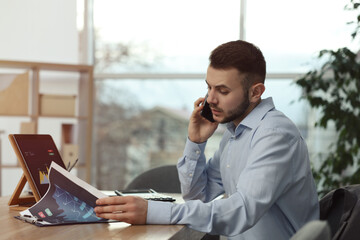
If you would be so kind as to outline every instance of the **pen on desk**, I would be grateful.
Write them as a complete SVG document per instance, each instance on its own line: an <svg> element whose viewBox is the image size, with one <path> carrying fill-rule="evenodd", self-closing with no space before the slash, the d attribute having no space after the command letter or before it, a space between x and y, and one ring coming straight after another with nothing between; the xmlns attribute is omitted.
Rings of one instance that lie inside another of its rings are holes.
<svg viewBox="0 0 360 240"><path fill-rule="evenodd" d="M117 196L122 196L121 192L118 190L116 190L114 191Z"/></svg>
<svg viewBox="0 0 360 240"><path fill-rule="evenodd" d="M76 164L77 164L78 160L77 158L74 163L69 167L68 167L68 171L69 173ZM68 165L71 163L69 161L69 164Z"/></svg>

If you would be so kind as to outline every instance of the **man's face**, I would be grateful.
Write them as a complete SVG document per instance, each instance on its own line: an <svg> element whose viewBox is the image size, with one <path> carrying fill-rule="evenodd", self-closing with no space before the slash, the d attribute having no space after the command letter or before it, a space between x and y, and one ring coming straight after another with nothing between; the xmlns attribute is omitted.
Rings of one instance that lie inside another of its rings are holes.
<svg viewBox="0 0 360 240"><path fill-rule="evenodd" d="M234 68L225 70L215 69L210 66L207 71L207 75L206 82L208 86L208 96L207 100L211 108L214 120L220 123L227 123L232 121L236 126L242 121L249 112L250 103L248 90L244 90L244 84L245 74L241 74L238 70Z"/></svg>

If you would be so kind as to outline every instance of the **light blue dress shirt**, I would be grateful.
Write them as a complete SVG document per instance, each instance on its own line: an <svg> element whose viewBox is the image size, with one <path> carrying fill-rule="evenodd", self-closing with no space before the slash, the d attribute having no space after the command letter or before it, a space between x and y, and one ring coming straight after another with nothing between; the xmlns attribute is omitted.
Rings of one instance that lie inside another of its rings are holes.
<svg viewBox="0 0 360 240"><path fill-rule="evenodd" d="M283 114L275 109L272 99L268 98L261 101L236 128L232 123L228 123L218 150L213 157L206 161L204 151L206 143L197 144L187 140L183 157L178 160L178 168L183 197L187 201L183 204L178 204L149 201L148 207L147 224L185 224L198 231L227 236L231 239L273 239L277 240L288 239L300 228L309 221L319 219L319 211L318 198L310 167L307 146L295 125ZM225 193L228 198L212 200L218 196Z"/></svg>

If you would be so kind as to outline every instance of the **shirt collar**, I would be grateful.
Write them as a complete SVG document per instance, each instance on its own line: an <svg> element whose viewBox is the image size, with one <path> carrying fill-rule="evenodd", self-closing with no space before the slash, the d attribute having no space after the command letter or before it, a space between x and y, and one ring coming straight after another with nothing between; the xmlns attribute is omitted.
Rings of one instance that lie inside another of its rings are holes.
<svg viewBox="0 0 360 240"><path fill-rule="evenodd" d="M233 122L231 122L227 123L227 128L232 134L236 136L240 135L245 128L249 128L251 129L255 128L267 113L268 112L275 108L272 98L273 97L268 97L270 98L263 99L240 123L235 129Z"/></svg>

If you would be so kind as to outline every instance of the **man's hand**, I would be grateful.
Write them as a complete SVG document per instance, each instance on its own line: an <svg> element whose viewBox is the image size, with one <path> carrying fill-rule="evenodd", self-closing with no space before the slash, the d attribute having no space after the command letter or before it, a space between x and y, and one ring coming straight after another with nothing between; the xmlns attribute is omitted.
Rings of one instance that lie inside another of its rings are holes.
<svg viewBox="0 0 360 240"><path fill-rule="evenodd" d="M200 104L206 99L203 98L199 98L194 104L194 109L189 121L188 134L189 138L192 142L199 143L205 142L210 136L214 133L218 126L218 122L211 122L206 119L200 115L201 112L204 106Z"/></svg>
<svg viewBox="0 0 360 240"><path fill-rule="evenodd" d="M148 202L144 199L139 197L133 196L117 196L113 197L109 197L98 199L96 202L97 206L94 210L97 216L102 218L116 220L133 224L146 224L147 212Z"/></svg>

